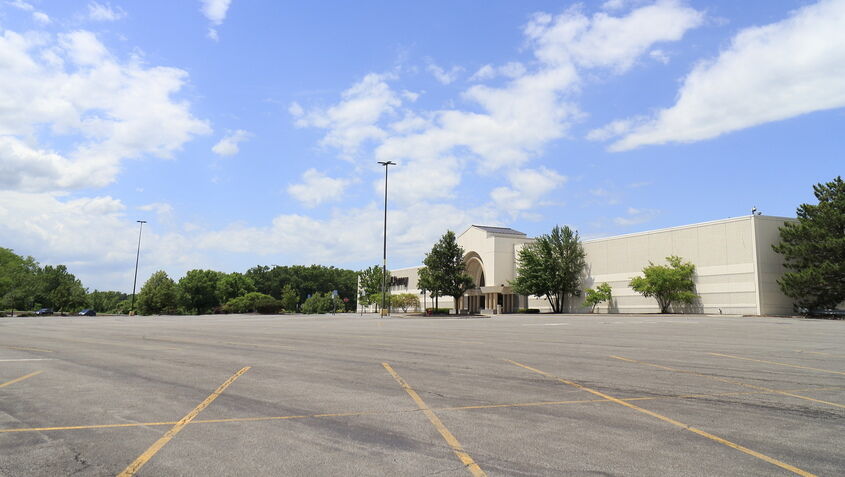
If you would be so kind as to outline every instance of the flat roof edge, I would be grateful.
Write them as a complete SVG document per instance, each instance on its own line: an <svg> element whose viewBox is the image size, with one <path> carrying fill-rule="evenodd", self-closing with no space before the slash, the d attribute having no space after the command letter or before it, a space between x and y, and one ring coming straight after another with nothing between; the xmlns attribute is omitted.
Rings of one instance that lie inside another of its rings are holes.
<svg viewBox="0 0 845 477"><path fill-rule="evenodd" d="M683 225L630 233L590 239L582 241L582 243L590 243L646 235L671 231L682 230L701 226L735 222L750 220L754 217L760 219L764 219L780 221L792 221L797 220L793 217L767 216L764 215L756 216L747 215L743 216L728 218Z"/></svg>

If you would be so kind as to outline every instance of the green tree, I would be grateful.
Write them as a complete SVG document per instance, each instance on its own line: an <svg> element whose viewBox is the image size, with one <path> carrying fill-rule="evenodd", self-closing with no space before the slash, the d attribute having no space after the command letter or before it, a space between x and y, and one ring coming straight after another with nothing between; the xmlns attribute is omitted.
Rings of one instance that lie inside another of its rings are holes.
<svg viewBox="0 0 845 477"><path fill-rule="evenodd" d="M454 305L457 313L460 297L468 290L475 286L472 279L466 272L466 266L463 259L465 251L457 243L455 234L449 229L432 248L423 261L426 271L419 270L418 275L425 284L431 286L429 290L436 291L437 296L450 296L454 298Z"/></svg>
<svg viewBox="0 0 845 477"><path fill-rule="evenodd" d="M196 314L206 313L219 303L216 295L217 285L222 273L214 270L207 270L195 269L187 272L186 275L179 280L178 284L180 295L180 300L186 309Z"/></svg>
<svg viewBox="0 0 845 477"><path fill-rule="evenodd" d="M555 226L549 235L542 235L533 242L520 249L517 257L516 278L510 283L517 294L546 297L555 313L562 312L566 297L579 289L583 273L586 266L586 255L577 232L566 226Z"/></svg>
<svg viewBox="0 0 845 477"><path fill-rule="evenodd" d="M788 270L778 282L783 293L793 299L798 306L809 310L820 309L834 309L845 300L845 181L839 176L832 181L824 184L817 184L812 187L818 204L802 204L797 209L797 223L785 223L780 229L780 243L773 246L774 250L784 256L784 266Z"/></svg>
<svg viewBox="0 0 845 477"><path fill-rule="evenodd" d="M32 309L37 291L37 276L40 270L37 262L31 257L25 257L17 255L10 249L0 247L0 306L13 310Z"/></svg>
<svg viewBox="0 0 845 477"><path fill-rule="evenodd" d="M87 296L87 305L91 308L100 313L120 313L120 303L128 298L130 296L125 293L117 291L104 291L94 290L93 292L89 292Z"/></svg>
<svg viewBox="0 0 845 477"><path fill-rule="evenodd" d="M282 307L285 311L290 312L295 312L299 303L299 297L294 288L289 284L287 284L282 291L281 302Z"/></svg>
<svg viewBox="0 0 845 477"><path fill-rule="evenodd" d="M585 297L584 306L590 306L590 313L594 312L596 306L600 303L605 301L610 302L612 299L612 291L610 285L606 282L598 285L596 289L588 288L585 292Z"/></svg>
<svg viewBox="0 0 845 477"><path fill-rule="evenodd" d="M418 271L418 286L424 293L428 293L433 301L433 306L436 310L439 304L439 299L440 293L437 289L437 279L428 267L421 267Z"/></svg>
<svg viewBox="0 0 845 477"><path fill-rule="evenodd" d="M364 305L375 304L377 307L381 305L380 295L383 283L383 266L375 265L358 272L358 277L360 289L363 293L361 298ZM389 285L389 272L388 274L388 287ZM380 298L376 301L376 295Z"/></svg>
<svg viewBox="0 0 845 477"><path fill-rule="evenodd" d="M80 280L68 271L66 265L51 266L47 265L36 274L37 286L37 299L43 306L52 308L57 311L68 312L77 311L85 306L87 293Z"/></svg>
<svg viewBox="0 0 845 477"><path fill-rule="evenodd" d="M216 290L217 297L220 303L225 303L234 298L256 291L255 285L252 279L240 273L235 272L223 275L218 279Z"/></svg>
<svg viewBox="0 0 845 477"><path fill-rule="evenodd" d="M308 314L322 314L331 312L333 309L333 302L331 294L325 294L318 292L316 292L305 300L301 308L302 312Z"/></svg>
<svg viewBox="0 0 845 477"><path fill-rule="evenodd" d="M694 275L696 266L689 262L683 262L681 258L673 255L665 258L670 266L656 265L650 262L643 270L643 277L633 277L629 284L632 289L646 297L655 297L662 313L668 313L670 306L674 303L693 303L699 297L695 292Z"/></svg>
<svg viewBox="0 0 845 477"><path fill-rule="evenodd" d="M178 305L178 288L175 282L163 271L159 270L151 275L142 287L139 293L136 301L139 312L145 315L166 313L171 314L175 313Z"/></svg>
<svg viewBox="0 0 845 477"><path fill-rule="evenodd" d="M228 313L245 313L258 312L268 314L273 314L278 312L282 305L280 301L268 295L258 292L251 292L241 296L229 300L224 306L224 310Z"/></svg>
<svg viewBox="0 0 845 477"><path fill-rule="evenodd" d="M401 308L403 312L407 312L409 308L419 308L420 304L419 296L411 293L400 293L402 294L391 295L391 307L396 308Z"/></svg>
<svg viewBox="0 0 845 477"><path fill-rule="evenodd" d="M357 272L351 270L315 265L307 266L296 265L292 266L275 266L271 267L261 266L254 267L248 270L245 275L254 281L257 291L270 295L276 298L281 298L285 286L290 285L298 295L298 302L302 303L308 296L317 292L328 293L337 290L340 297L349 299L350 305L354 307L357 300Z"/></svg>

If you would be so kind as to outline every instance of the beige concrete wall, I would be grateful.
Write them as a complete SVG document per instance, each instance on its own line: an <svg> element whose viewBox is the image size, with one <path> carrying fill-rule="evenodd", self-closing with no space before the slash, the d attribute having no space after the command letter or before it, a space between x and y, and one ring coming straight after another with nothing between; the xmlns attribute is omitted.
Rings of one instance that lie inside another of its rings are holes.
<svg viewBox="0 0 845 477"><path fill-rule="evenodd" d="M796 220L780 217L756 216L754 220L757 239L756 243L760 297L761 314L793 314L793 300L782 293L777 281L786 270L783 266L783 256L773 250L772 245L779 243L780 239L779 229L787 222Z"/></svg>
<svg viewBox="0 0 845 477"><path fill-rule="evenodd" d="M696 265L696 290L701 298L699 303L683 310L694 312L735 314L757 314L756 283L754 260L754 247L751 216L743 217L606 238L584 241L584 248L587 254L588 269L584 287L589 288L603 282L610 283L614 298L612 305L603 304L598 307L598 312L660 312L654 298L645 298L628 287L630 279L641 274L641 270L650 263L665 264L665 256L676 255Z"/></svg>

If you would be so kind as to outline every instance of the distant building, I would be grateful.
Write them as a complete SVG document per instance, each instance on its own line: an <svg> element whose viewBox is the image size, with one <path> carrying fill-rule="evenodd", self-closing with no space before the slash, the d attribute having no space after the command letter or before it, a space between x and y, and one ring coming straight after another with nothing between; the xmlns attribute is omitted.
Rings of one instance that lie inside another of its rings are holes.
<svg viewBox="0 0 845 477"><path fill-rule="evenodd" d="M782 294L776 281L784 272L782 258L771 249L779 240L778 228L791 218L753 215L584 241L587 263L583 288L591 288L602 282L608 282L613 290L613 301L596 307L599 313L617 312L624 313L659 312L656 300L642 297L627 286L631 278L640 274L647 263L665 264L665 256L676 255L696 265L696 291L700 297L698 303L674 309L680 311L715 314L792 314L792 299ZM476 286L459 299L459 308L470 312L509 313L522 308L536 308L550 312L548 301L542 297L516 295L508 284L514 278L518 249L534 240L523 233L509 228L472 225L456 239L465 252L464 260ZM424 296L418 286L418 267L392 270L391 293L416 293L432 307L431 298ZM567 309L572 312L584 312L582 291L581 295L568 298ZM440 308L455 308L452 297L439 297Z"/></svg>

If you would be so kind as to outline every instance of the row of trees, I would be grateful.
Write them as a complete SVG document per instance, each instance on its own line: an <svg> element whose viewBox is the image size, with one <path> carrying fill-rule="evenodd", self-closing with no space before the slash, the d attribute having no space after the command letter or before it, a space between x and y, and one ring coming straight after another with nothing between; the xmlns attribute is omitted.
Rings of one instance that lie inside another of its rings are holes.
<svg viewBox="0 0 845 477"><path fill-rule="evenodd" d="M42 267L33 257L16 255L13 250L0 247L0 305L2 309L21 310L29 310L46 307L65 312L77 311L93 301L105 301L109 298L101 292L87 293L80 280L68 271L65 265L49 265Z"/></svg>
<svg viewBox="0 0 845 477"><path fill-rule="evenodd" d="M137 298L137 310L143 314L160 314L224 312L240 313L249 312L275 313L281 311L302 311L308 313L323 313L333 311L342 311L355 308L356 271L313 265L309 266L256 266L243 273L227 273L211 270L190 270L177 282L167 276L164 271L155 272L141 288Z"/></svg>
<svg viewBox="0 0 845 477"><path fill-rule="evenodd" d="M316 265L306 266L256 266L243 273L227 273L211 270L192 270L176 282L163 271L157 271L142 286L135 300L135 309L142 314L158 314L205 313L213 311L236 312L299 310L318 313L354 309L356 305L356 285L357 275L356 271ZM42 267L34 258L17 255L10 249L0 247L0 308L13 310L32 310L44 307L60 312L77 312L83 308L90 308L103 313L129 313L133 302L130 295L116 291L88 291L79 280L62 265Z"/></svg>

